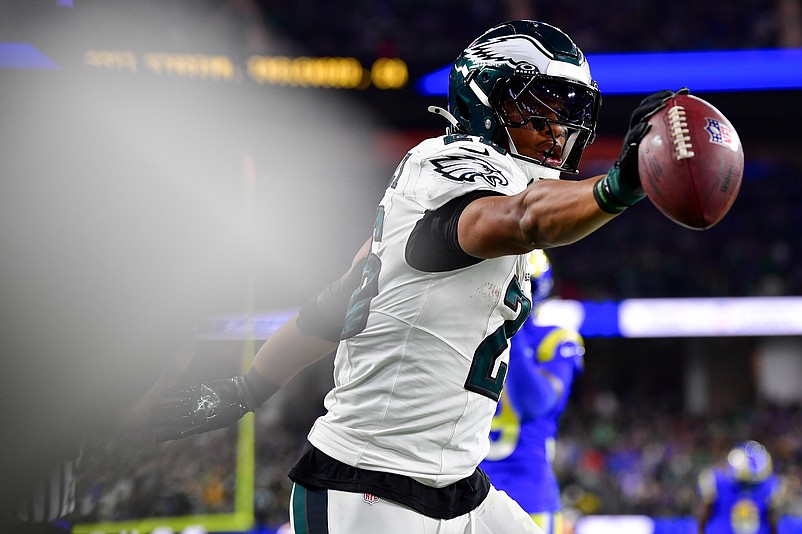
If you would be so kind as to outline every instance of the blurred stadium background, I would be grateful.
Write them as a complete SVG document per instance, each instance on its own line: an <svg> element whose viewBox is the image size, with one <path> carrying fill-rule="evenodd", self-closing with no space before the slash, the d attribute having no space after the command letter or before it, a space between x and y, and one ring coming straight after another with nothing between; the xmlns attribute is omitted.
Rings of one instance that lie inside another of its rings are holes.
<svg viewBox="0 0 802 534"><path fill-rule="evenodd" d="M582 243L551 251L559 299L546 315L581 329L587 340L586 372L575 388L561 427L557 464L567 514L578 532L694 532L695 476L743 438L763 441L789 485L781 532L801 532L802 500L802 257L802 3L798 0L680 0L669 11L649 1L548 3L534 0L479 1L159 0L1 0L0 5L0 292L2 347L2 502L11 506L64 461L78 458L76 510L54 524L75 532L275 532L287 519L289 481L285 476L331 383L330 359L301 374L259 413L234 428L178 443L156 445L151 439L141 409L162 384L238 372L275 323L345 269L372 225L375 206L395 166L408 148L445 127L426 107L444 104L436 76L480 32L508 18L533 18L560 26L587 53L604 97L597 139L585 155L579 179L605 171L616 158L631 108L649 91L686 85L722 110L739 132L747 155L743 188L729 216L710 231L695 232L673 225L646 202ZM680 58L694 65L671 72Z"/></svg>

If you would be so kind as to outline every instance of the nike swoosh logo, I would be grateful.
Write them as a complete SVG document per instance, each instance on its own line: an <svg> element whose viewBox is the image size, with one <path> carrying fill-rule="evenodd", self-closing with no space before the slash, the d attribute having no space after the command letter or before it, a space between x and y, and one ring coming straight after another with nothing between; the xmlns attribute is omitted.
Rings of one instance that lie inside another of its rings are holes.
<svg viewBox="0 0 802 534"><path fill-rule="evenodd" d="M460 147L460 149L467 151L471 153L483 155L487 156L489 153L488 149L486 148L480 151L471 149L466 147Z"/></svg>

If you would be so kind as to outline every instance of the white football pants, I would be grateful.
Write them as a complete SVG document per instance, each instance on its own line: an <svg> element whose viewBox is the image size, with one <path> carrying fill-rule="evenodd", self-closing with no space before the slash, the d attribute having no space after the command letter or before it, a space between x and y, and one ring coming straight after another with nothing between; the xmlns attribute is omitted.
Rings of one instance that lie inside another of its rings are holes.
<svg viewBox="0 0 802 534"><path fill-rule="evenodd" d="M512 499L504 492L491 487L488 495L482 503L470 513L448 520L430 518L405 506L369 494L345 492L334 490L310 490L302 486L294 484L290 505L291 525L293 534L544 534L532 518Z"/></svg>

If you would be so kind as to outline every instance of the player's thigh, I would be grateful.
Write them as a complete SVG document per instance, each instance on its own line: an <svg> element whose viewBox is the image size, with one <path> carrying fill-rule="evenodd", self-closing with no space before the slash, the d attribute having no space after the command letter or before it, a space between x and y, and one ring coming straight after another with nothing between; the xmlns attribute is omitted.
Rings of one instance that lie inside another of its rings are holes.
<svg viewBox="0 0 802 534"><path fill-rule="evenodd" d="M407 507L368 494L347 492L332 490L314 490L295 484L291 495L291 522L294 534L436 534L440 521L426 517Z"/></svg>
<svg viewBox="0 0 802 534"><path fill-rule="evenodd" d="M537 525L530 515L525 512L518 504L504 492L491 487L489 494L479 507L474 511L472 521L474 525L473 530L466 530L466 532L475 532L475 534L543 534L543 530Z"/></svg>

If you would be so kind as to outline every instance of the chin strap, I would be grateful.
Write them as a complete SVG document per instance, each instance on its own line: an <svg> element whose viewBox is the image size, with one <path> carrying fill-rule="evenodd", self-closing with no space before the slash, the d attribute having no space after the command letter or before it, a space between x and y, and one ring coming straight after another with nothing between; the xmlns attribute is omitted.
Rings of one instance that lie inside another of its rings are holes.
<svg viewBox="0 0 802 534"><path fill-rule="evenodd" d="M445 109L437 106L429 106L428 109L429 112L439 115L443 117L450 123L452 128L456 131L460 131L461 127L459 123L455 117L449 112Z"/></svg>

